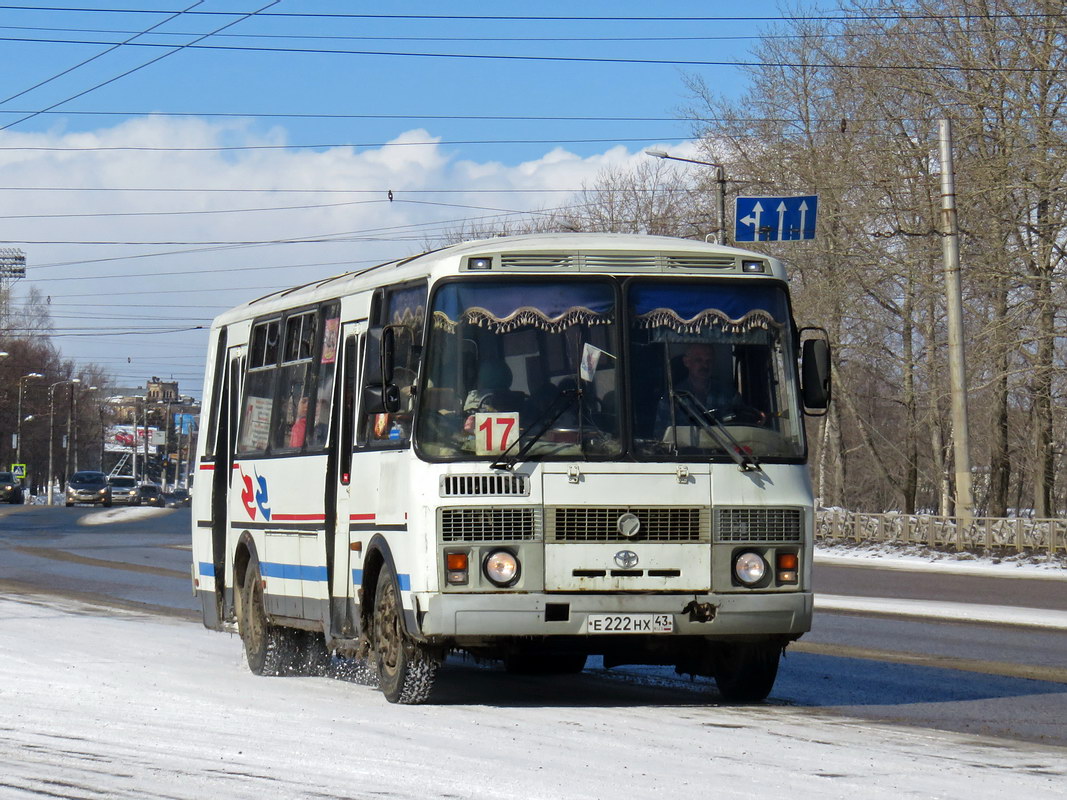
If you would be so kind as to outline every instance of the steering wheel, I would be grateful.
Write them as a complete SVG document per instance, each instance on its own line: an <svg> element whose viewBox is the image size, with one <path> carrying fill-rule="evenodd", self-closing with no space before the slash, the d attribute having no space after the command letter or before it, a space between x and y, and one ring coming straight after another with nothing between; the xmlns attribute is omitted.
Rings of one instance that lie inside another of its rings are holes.
<svg viewBox="0 0 1067 800"><path fill-rule="evenodd" d="M729 412L715 415L719 420L725 424L737 424L761 427L767 426L770 417L765 413L751 406L745 406L732 409Z"/></svg>

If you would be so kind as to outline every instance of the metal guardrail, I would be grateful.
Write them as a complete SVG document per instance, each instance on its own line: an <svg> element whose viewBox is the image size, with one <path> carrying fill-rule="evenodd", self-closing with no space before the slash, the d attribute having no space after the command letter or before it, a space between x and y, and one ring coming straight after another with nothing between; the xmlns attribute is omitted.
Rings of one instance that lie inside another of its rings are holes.
<svg viewBox="0 0 1067 800"><path fill-rule="evenodd" d="M862 513L834 509L817 511L815 517L815 541L848 541L858 543L886 542L968 550L1007 550L1023 553L1044 553L1051 557L1060 552L1067 553L1067 519L1041 519L986 517L974 518L968 525L962 525L957 518L930 515L882 514Z"/></svg>

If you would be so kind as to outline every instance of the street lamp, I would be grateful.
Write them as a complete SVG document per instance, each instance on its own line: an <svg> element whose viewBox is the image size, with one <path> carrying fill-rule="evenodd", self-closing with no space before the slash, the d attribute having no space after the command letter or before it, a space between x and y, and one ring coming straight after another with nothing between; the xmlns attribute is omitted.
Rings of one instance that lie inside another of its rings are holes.
<svg viewBox="0 0 1067 800"><path fill-rule="evenodd" d="M19 388L17 412L18 412L16 442L16 453L15 462L22 465L21 455L22 433L22 425L23 421L22 406L25 381L29 379L44 378L43 374L35 372L31 372L18 378Z"/></svg>
<svg viewBox="0 0 1067 800"><path fill-rule="evenodd" d="M717 196L717 219L718 227L716 243L724 246L727 242L725 202L725 188L726 182L724 165L718 163L673 156L661 150L651 149L645 149L645 154L658 158L712 167L716 170Z"/></svg>
<svg viewBox="0 0 1067 800"><path fill-rule="evenodd" d="M72 392L74 384L80 383L80 379L75 379L60 380L50 385L48 389L49 399L50 420L48 445L49 449L47 484L47 504L52 506L53 498L54 470L54 399L54 387L70 383ZM69 453L69 428L70 418L68 414L68 433L67 450Z"/></svg>

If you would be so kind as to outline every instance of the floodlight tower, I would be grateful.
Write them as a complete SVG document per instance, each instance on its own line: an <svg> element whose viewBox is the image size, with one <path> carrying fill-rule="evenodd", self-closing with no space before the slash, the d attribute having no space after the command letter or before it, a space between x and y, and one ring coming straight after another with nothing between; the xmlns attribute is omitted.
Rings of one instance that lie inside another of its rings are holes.
<svg viewBox="0 0 1067 800"><path fill-rule="evenodd" d="M19 248L0 248L0 332L6 333L9 329L11 287L14 282L25 277L26 269L26 256Z"/></svg>

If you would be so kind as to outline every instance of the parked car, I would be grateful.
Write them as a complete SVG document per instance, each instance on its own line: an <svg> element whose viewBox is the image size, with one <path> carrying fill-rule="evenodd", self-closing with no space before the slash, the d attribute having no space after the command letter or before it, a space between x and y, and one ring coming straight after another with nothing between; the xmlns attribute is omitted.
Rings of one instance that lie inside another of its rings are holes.
<svg viewBox="0 0 1067 800"><path fill-rule="evenodd" d="M6 502L12 504L20 504L24 502L23 488L20 480L11 472L0 472L0 502Z"/></svg>
<svg viewBox="0 0 1067 800"><path fill-rule="evenodd" d="M172 507L177 508L189 506L191 499L188 491L180 488L164 494L164 500L166 507Z"/></svg>
<svg viewBox="0 0 1067 800"><path fill-rule="evenodd" d="M159 507L164 507L163 493L160 486L153 484L142 484L138 487L140 494L140 500L143 505L147 505Z"/></svg>
<svg viewBox="0 0 1067 800"><path fill-rule="evenodd" d="M65 498L65 504L69 507L77 503L87 503L112 507L112 491L108 481L108 477L103 472L91 471L80 471L73 474L68 482Z"/></svg>
<svg viewBox="0 0 1067 800"><path fill-rule="evenodd" d="M112 501L114 504L135 506L141 504L141 496L137 480L131 476L112 476L109 480L112 496Z"/></svg>

